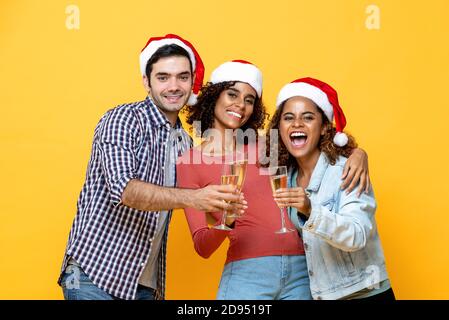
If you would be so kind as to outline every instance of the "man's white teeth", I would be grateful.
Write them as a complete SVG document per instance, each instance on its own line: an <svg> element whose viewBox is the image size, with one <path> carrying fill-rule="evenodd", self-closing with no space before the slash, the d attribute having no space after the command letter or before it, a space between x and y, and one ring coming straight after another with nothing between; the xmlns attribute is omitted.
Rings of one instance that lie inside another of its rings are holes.
<svg viewBox="0 0 449 320"><path fill-rule="evenodd" d="M289 136L294 137L306 137L306 134L302 132L294 132Z"/></svg>
<svg viewBox="0 0 449 320"><path fill-rule="evenodd" d="M242 118L242 115L239 114L235 112L229 111L227 111L227 113L233 116L240 118Z"/></svg>

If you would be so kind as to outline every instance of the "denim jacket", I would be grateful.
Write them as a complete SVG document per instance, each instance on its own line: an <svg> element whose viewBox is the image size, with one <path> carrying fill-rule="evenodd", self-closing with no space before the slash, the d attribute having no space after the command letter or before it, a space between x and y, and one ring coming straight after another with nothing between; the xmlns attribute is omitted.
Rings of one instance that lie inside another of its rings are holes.
<svg viewBox="0 0 449 320"><path fill-rule="evenodd" d="M364 193L358 198L356 189L348 194L340 188L342 175L345 163L347 159L343 157L338 158L334 166L329 163L325 154L321 153L306 191L310 197L312 210L308 219L298 214L296 208L289 208L289 215L291 220L302 234L310 279L311 292L314 299L339 299L364 289L374 287L379 283L388 279L383 252L378 234L374 215L376 208L376 203L372 189L368 195ZM297 169L289 169L289 187L296 187Z"/></svg>

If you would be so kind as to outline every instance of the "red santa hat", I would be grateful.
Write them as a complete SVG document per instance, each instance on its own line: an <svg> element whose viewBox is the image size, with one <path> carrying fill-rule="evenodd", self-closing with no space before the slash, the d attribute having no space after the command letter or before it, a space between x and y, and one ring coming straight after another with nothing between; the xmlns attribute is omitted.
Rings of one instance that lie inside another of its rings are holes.
<svg viewBox="0 0 449 320"><path fill-rule="evenodd" d="M308 77L306 78L301 78L293 81L282 88L278 95L276 104L277 108L284 102L290 98L297 96L305 97L311 100L323 111L327 118L332 123L335 118L336 134L333 140L334 144L341 147L346 145L348 142L348 137L343 131L346 124L346 119L342 110L339 104L338 97L336 90L326 83L319 80Z"/></svg>
<svg viewBox="0 0 449 320"><path fill-rule="evenodd" d="M247 61L243 60L235 60L226 62L217 67L211 74L210 81L213 84L230 81L234 81L243 82L249 84L256 92L258 97L260 98L262 94L262 90L263 80L261 71L254 65Z"/></svg>
<svg viewBox="0 0 449 320"><path fill-rule="evenodd" d="M204 66L200 56L196 50L191 43L184 39L176 35L172 34L168 34L163 37L153 37L149 39L146 45L142 50L140 56L140 70L142 75L145 75L148 61L158 49L166 45L174 44L180 46L188 52L192 66L193 71L195 76L191 94L187 103L189 105L194 105L197 101L197 97L203 83L204 73Z"/></svg>

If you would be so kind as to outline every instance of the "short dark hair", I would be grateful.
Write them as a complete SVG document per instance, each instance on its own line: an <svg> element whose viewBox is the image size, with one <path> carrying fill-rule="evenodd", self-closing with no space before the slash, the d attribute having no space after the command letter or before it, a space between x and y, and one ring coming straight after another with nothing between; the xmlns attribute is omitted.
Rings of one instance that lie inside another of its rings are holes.
<svg viewBox="0 0 449 320"><path fill-rule="evenodd" d="M150 75L152 71L153 64L154 64L160 60L161 58L165 58L173 56L181 56L185 57L189 60L190 68L191 73L193 74L192 62L191 62L189 53L183 48L175 44L169 44L161 47L157 50L155 52L148 61L146 65L146 68L145 73L148 79L150 78Z"/></svg>

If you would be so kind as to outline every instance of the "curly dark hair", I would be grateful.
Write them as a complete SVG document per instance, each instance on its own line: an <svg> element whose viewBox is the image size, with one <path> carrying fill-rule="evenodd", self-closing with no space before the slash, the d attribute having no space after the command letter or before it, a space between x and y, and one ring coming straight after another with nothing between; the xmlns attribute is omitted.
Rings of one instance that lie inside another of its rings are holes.
<svg viewBox="0 0 449 320"><path fill-rule="evenodd" d="M348 137L348 142L345 146L341 147L338 146L333 143L333 139L336 133L336 129L325 115L321 108L317 107L317 108L320 113L323 120L323 123L326 127L326 131L324 135L320 137L319 146L318 145L319 150L325 153L331 165L335 164L338 157L339 156L349 157L352 152L358 146L354 137L346 133ZM296 159L289 153L279 134L278 136L279 141L277 141L278 159L279 166L296 167L297 165ZM268 155L270 150L270 129L278 129L285 103L285 101L277 110L273 116L267 129L266 142L266 148ZM261 166L269 166L268 162L263 162L268 163Z"/></svg>
<svg viewBox="0 0 449 320"><path fill-rule="evenodd" d="M214 113L215 105L221 93L234 85L238 81L228 81L226 82L222 82L215 84L209 82L204 86L202 88L196 104L192 106L187 106L184 110L187 114L186 122L191 125L192 125L194 121L201 121L201 132L195 133L203 135L206 130L212 128L214 121ZM248 129L262 129L264 125L265 119L269 119L269 115L266 111L265 107L261 98L256 97L254 104L253 112L248 120L240 129L244 131Z"/></svg>

